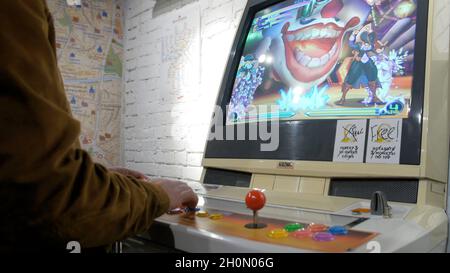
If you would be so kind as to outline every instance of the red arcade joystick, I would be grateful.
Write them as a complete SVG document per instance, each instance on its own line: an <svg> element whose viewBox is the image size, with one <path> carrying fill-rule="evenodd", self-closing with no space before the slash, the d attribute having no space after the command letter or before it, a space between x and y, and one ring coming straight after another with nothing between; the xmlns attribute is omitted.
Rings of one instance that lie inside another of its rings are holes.
<svg viewBox="0 0 450 273"><path fill-rule="evenodd" d="M263 208L265 204L266 200L266 198L264 194L261 190L251 190L251 191L247 193L245 200L246 204L249 209L253 210L253 223L249 223L245 225L246 228L255 229L264 228L268 225L262 223L258 223L258 216L257 211Z"/></svg>

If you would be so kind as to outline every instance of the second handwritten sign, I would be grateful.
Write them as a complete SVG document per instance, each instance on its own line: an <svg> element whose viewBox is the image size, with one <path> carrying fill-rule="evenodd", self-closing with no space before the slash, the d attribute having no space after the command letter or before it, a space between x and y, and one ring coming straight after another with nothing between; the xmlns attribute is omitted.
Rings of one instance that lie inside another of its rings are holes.
<svg viewBox="0 0 450 273"><path fill-rule="evenodd" d="M402 130L402 119L371 119L369 124L368 139L366 158L366 163L377 163L398 164L400 159L400 154Z"/></svg>

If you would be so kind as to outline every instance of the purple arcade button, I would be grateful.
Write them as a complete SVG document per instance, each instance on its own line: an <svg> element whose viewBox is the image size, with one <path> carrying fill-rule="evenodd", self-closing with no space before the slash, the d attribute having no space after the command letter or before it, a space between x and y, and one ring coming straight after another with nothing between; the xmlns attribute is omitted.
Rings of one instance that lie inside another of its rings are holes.
<svg viewBox="0 0 450 273"><path fill-rule="evenodd" d="M316 241L322 242L326 242L333 241L335 238L331 233L327 232L318 232L313 235L313 239Z"/></svg>

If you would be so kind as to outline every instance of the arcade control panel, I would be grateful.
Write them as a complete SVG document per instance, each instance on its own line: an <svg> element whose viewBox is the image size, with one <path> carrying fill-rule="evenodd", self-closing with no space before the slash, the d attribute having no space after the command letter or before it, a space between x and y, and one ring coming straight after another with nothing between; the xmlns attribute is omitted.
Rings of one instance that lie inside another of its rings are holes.
<svg viewBox="0 0 450 273"><path fill-rule="evenodd" d="M291 221L266 217L259 217L258 212L266 205L266 197L263 191L254 189L248 192L245 198L245 207L251 211L251 215L241 213L228 210L208 208L204 207L177 209L170 212L158 220L164 221L203 231L239 239L250 240L256 243L264 243L284 247L327 252L344 252L355 248L369 241L377 235L377 233L356 230L352 228L355 224L365 221L365 218L355 218L349 219L348 223L324 224L317 222L308 222L307 219ZM355 212L366 211L364 208L354 209Z"/></svg>
<svg viewBox="0 0 450 273"><path fill-rule="evenodd" d="M199 205L195 208L176 209L158 218L149 232L143 236L152 243L166 247L168 251L209 252L217 253L226 252L284 252L383 252L438 252L445 248L447 221L445 211L435 207L393 202L389 202L388 207L384 208L387 213L379 213L376 204L386 205L381 195L374 195L374 200L352 198L346 199L331 197L313 197L318 203L327 201L329 206L336 206L332 212L324 207L311 208L276 205L271 202L274 193L242 188L238 189L224 186L218 189L228 190L227 195L231 197L230 190L244 192L240 199L222 197L215 193L214 189L207 189L200 197Z"/></svg>
<svg viewBox="0 0 450 273"><path fill-rule="evenodd" d="M299 203L291 206L278 203L275 199L280 199L274 191L256 191L246 188L203 184L198 192L201 200L196 208L177 209L159 217L148 232L141 236L148 242L165 248L167 252L173 251L222 253L226 252L241 253L280 252L284 253L323 252L441 252L445 251L448 217L443 209L433 206L394 202L395 201L384 202L381 194L375 200L326 196L296 194L296 199ZM390 207L383 210L388 213L377 213L379 205ZM281 194L284 200L291 201L285 192Z"/></svg>

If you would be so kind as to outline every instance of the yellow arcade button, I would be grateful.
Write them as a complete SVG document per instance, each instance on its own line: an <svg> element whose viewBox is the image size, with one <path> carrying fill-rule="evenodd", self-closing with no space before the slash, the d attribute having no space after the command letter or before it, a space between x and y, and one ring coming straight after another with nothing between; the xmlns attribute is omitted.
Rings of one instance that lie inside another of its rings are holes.
<svg viewBox="0 0 450 273"><path fill-rule="evenodd" d="M210 214L206 211L198 211L196 214L197 217L208 217L209 215Z"/></svg>
<svg viewBox="0 0 450 273"><path fill-rule="evenodd" d="M223 218L223 215L219 213L214 213L216 214L212 214L208 217L212 220L218 220Z"/></svg>
<svg viewBox="0 0 450 273"><path fill-rule="evenodd" d="M266 235L271 238L278 239L288 237L289 233L286 230L282 229L276 229L272 230Z"/></svg>

